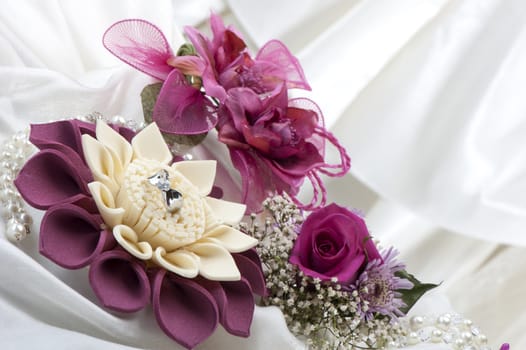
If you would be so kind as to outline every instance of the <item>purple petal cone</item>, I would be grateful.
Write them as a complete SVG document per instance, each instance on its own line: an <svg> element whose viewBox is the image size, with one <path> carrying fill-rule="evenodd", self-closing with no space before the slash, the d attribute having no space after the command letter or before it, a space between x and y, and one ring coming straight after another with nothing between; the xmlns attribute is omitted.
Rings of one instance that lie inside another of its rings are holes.
<svg viewBox="0 0 526 350"><path fill-rule="evenodd" d="M54 262L63 267L70 269L80 268L89 264L105 249L114 245L113 235L109 234L105 231L101 232L100 226L103 222L98 215L94 215L82 208L71 204L61 204L53 207L45 213L41 223L39 246L40 252Z"/></svg>
<svg viewBox="0 0 526 350"><path fill-rule="evenodd" d="M153 307L158 323L165 333L177 342L187 348L190 349L207 339L216 329L218 322L218 308L212 295L202 286L192 280L179 277L164 270L159 270L153 278Z"/></svg>
<svg viewBox="0 0 526 350"><path fill-rule="evenodd" d="M151 295L151 290L149 280L144 265L126 252L119 250L111 250L105 252L95 259L90 267L89 276L90 283L95 293L104 307L122 312L134 312L139 310L149 303Z"/></svg>
<svg viewBox="0 0 526 350"><path fill-rule="evenodd" d="M242 279L239 281L235 281L221 282L226 298L226 302L221 308L221 323L226 330L230 333L238 336L247 337L250 335L250 327L252 322L254 310L254 301L249 283L246 280Z"/></svg>
<svg viewBox="0 0 526 350"><path fill-rule="evenodd" d="M63 120L65 121L60 121L42 124L31 124L30 141L41 150L48 148L54 148L57 144L69 147L77 153L81 154L82 150L80 133L73 120Z"/></svg>
<svg viewBox="0 0 526 350"><path fill-rule="evenodd" d="M28 160L20 172L15 182L16 186L24 199L32 206L39 209L47 209L52 206L63 203L70 202L80 199L83 195L89 193L85 180L79 172L75 164L62 153L53 149L49 149L40 152Z"/></svg>
<svg viewBox="0 0 526 350"><path fill-rule="evenodd" d="M265 296L267 293L265 279L261 268L261 264L259 260L255 261L248 257L244 255L238 254L233 254L234 259L239 270L241 274L247 281L250 285L254 293L261 296Z"/></svg>

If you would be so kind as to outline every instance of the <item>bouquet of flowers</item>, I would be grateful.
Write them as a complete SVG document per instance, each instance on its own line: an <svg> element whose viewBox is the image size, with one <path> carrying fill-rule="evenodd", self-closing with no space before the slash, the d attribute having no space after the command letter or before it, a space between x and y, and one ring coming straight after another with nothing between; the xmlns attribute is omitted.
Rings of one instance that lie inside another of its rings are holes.
<svg viewBox="0 0 526 350"><path fill-rule="evenodd" d="M328 201L322 176L343 176L350 170L350 157L334 136L325 128L321 111L313 101L305 98L289 98L290 88L310 89L299 62L281 42L272 39L252 57L240 34L215 15L211 15L212 38L189 26L184 30L189 41L174 52L161 31L154 24L138 19L118 21L107 30L102 41L108 50L128 64L160 81L144 88L141 95L145 122L141 125L118 118L107 120L96 114L77 119L32 125L29 135L17 135L4 146L8 148L22 142L26 150L36 146L39 151L22 164L11 167L11 178L2 201L13 203L7 233L14 240L22 239L32 224L19 202L19 194L29 205L45 211L40 227L39 252L62 267L76 269L89 266L89 283L103 307L120 312L136 312L151 303L158 324L167 335L186 348L193 348L209 337L219 324L235 336L248 337L255 304L280 307L290 331L315 348L376 349L396 348L427 341L451 343L463 349L485 349L486 339L476 328L453 315L444 315L431 323L420 317L405 319L407 312L422 295L437 285L419 282L396 258L398 253L394 247L383 248L369 233L362 214ZM189 160L181 148L198 145L206 136L227 147L232 166L239 172L242 184L240 203L223 200L224 191L216 180L216 159ZM297 195L306 178L312 187L312 199L304 204ZM334 147L340 158L336 165L325 161L326 147Z"/></svg>

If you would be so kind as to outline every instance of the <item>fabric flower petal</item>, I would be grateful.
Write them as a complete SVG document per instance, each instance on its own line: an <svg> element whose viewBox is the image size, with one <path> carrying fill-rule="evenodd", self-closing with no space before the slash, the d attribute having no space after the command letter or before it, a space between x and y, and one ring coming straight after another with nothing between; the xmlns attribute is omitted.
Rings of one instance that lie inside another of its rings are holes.
<svg viewBox="0 0 526 350"><path fill-rule="evenodd" d="M158 161L164 164L170 163L173 157L168 147L165 142L159 129L155 123L152 123L145 128L132 139L132 145L136 158L149 159Z"/></svg>
<svg viewBox="0 0 526 350"><path fill-rule="evenodd" d="M96 127L96 132L97 138L103 145L112 150L117 157L114 161L118 161L120 163L120 167L123 169L130 163L133 155L133 151L131 146L127 140L121 135L116 131L105 123L98 120Z"/></svg>
<svg viewBox="0 0 526 350"><path fill-rule="evenodd" d="M72 162L61 152L51 149L47 149L38 153L27 161L14 182L23 198L32 206L39 209L47 209L54 205L69 202L73 202L83 197L89 192L84 179L77 170L76 164Z"/></svg>
<svg viewBox="0 0 526 350"><path fill-rule="evenodd" d="M226 330L230 333L238 336L247 337L250 335L250 326L252 322L254 311L254 300L252 294L252 290L249 284L246 280L242 279L239 281L234 281L220 282L226 295L226 300L227 304L223 308L219 305L221 312L221 323Z"/></svg>
<svg viewBox="0 0 526 350"><path fill-rule="evenodd" d="M151 296L151 290L149 280L144 265L125 252L120 250L111 250L100 255L91 265L89 272L89 281L96 295L104 307L123 312L134 312L139 310L148 304Z"/></svg>
<svg viewBox="0 0 526 350"><path fill-rule="evenodd" d="M85 160L92 172L95 180L103 183L111 192L114 196L118 193L119 187L117 180L116 172L122 171L120 165L115 163L117 156L112 155L112 152L96 139L88 135L82 135L82 143Z"/></svg>
<svg viewBox="0 0 526 350"><path fill-rule="evenodd" d="M164 35L159 28L151 23L141 19L130 19L117 22L107 29L103 37L103 45L113 54L124 62L141 71L157 79L164 80L168 74L173 68L166 63L168 59L174 55Z"/></svg>
<svg viewBox="0 0 526 350"><path fill-rule="evenodd" d="M276 68L283 75L282 79L286 80L288 88L300 88L308 90L312 90L307 82L302 68L297 58L293 56L286 46L281 42L277 40L271 40L261 47L256 56L256 61L264 61L267 63L272 63Z"/></svg>
<svg viewBox="0 0 526 350"><path fill-rule="evenodd" d="M257 261L255 261L245 255L241 254L233 254L233 257L240 272L243 279L245 278L250 285L254 293L261 296L267 296L266 282L259 259L256 252Z"/></svg>
<svg viewBox="0 0 526 350"><path fill-rule="evenodd" d="M171 274L161 269L154 276L152 285L153 287L153 307L157 321L165 333L180 344L190 349L207 339L216 329L218 322L218 309L215 301L211 294L204 288L194 281Z"/></svg>
<svg viewBox="0 0 526 350"><path fill-rule="evenodd" d="M110 190L103 183L96 181L88 184L89 189L92 195L98 209L106 224L113 227L121 223L125 212L124 208L115 208L115 201L113 196Z"/></svg>
<svg viewBox="0 0 526 350"><path fill-rule="evenodd" d="M246 209L246 205L234 202L227 201L210 197L206 197L206 202L215 216L219 219L224 223L230 225L235 225L239 223L243 217L245 213Z"/></svg>
<svg viewBox="0 0 526 350"><path fill-rule="evenodd" d="M88 133L79 120L64 120L55 122L31 125L30 138L31 143L33 144L41 150L50 148L62 151L66 148L83 157L81 139L81 133Z"/></svg>
<svg viewBox="0 0 526 350"><path fill-rule="evenodd" d="M254 310L254 301L251 288L246 280L242 279L240 281L220 282L205 280L199 281L210 293L215 298L219 311L221 325L231 334L243 337L248 337L250 333L250 327L252 322Z"/></svg>
<svg viewBox="0 0 526 350"><path fill-rule="evenodd" d="M153 258L154 262L160 266L178 275L188 278L193 278L197 276L199 272L199 258L194 253L180 249L169 253L162 247L157 247L154 253Z"/></svg>
<svg viewBox="0 0 526 350"><path fill-rule="evenodd" d="M92 214L80 207L69 203L60 205L54 206L45 213L41 223L39 246L40 253L61 266L70 269L77 269L88 265L103 251L115 245L115 241L109 232L101 228L102 223L100 216Z"/></svg>
<svg viewBox="0 0 526 350"><path fill-rule="evenodd" d="M256 246L258 242L258 240L232 227L224 225L220 225L205 234L206 239L211 239L227 249L230 252L238 253L239 252L245 251Z"/></svg>
<svg viewBox="0 0 526 350"><path fill-rule="evenodd" d="M216 172L216 160L196 160L194 161L183 161L172 164L173 169L179 172L193 183L197 187L199 195L204 196L209 194L213 186Z"/></svg>
<svg viewBox="0 0 526 350"><path fill-rule="evenodd" d="M147 260L151 258L153 253L152 248L150 244L146 242L139 242L137 234L133 229L125 225L118 225L113 228L113 234L117 242L127 251L134 256L142 260Z"/></svg>
<svg viewBox="0 0 526 350"><path fill-rule="evenodd" d="M235 281L240 279L240 273L231 255L226 248L211 242L205 242L201 243L195 243L187 247L187 249L195 253L199 258L199 269L200 275L210 280L225 281Z"/></svg>
<svg viewBox="0 0 526 350"><path fill-rule="evenodd" d="M192 135L205 133L214 128L217 123L217 107L198 89L188 84L185 77L176 69L169 74L160 91L154 107L152 118L163 132L171 134L181 134Z"/></svg>

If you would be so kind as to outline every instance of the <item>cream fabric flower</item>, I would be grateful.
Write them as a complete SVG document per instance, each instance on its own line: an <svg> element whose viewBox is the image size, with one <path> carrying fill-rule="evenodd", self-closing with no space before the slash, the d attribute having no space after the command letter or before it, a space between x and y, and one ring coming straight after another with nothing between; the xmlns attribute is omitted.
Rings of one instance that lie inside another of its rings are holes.
<svg viewBox="0 0 526 350"><path fill-rule="evenodd" d="M240 279L240 273L230 253L242 252L256 246L257 240L231 227L240 221L245 211L245 205L208 197L215 177L216 161L182 161L171 164L172 156L156 124L152 123L135 136L130 144L119 134L103 122L99 121L96 127L96 139L88 135L81 136L84 156L95 180L88 185L104 222L111 228L118 243L131 254L140 259L152 262L183 277L192 278L200 275L211 280L228 281ZM172 212L166 207L163 191L149 182L148 178L163 170L167 172L170 188L182 194L182 208Z"/></svg>

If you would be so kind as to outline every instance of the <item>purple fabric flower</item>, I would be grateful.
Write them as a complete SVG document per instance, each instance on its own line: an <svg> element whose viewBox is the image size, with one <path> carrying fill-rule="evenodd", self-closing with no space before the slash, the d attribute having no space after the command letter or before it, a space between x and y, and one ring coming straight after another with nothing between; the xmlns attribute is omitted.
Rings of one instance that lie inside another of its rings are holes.
<svg viewBox="0 0 526 350"><path fill-rule="evenodd" d="M220 109L218 127L218 139L228 146L234 166L240 171L243 183L243 200L252 211L259 211L263 200L270 194L287 192L294 199L306 177L313 183L315 198L311 204L316 201L319 193L323 196L320 205L325 205L325 191L318 174L321 173L338 176L327 171L331 166L325 163L324 158L325 144L327 140L338 148L338 143L323 129L323 120L318 108L312 101L305 99L288 100L287 91L282 84L280 92L262 100L253 90L246 88L236 88L229 91L229 98ZM343 149L339 148L342 159L341 168L342 172L346 172L351 162Z"/></svg>
<svg viewBox="0 0 526 350"><path fill-rule="evenodd" d="M39 241L40 253L59 265L70 270L90 266L89 281L97 297L104 307L121 312L133 312L143 309L151 300L158 323L168 336L187 348L192 348L210 336L219 323L231 334L248 337L254 309L253 294L266 295L265 282L259 258L253 249L232 255L241 275L241 280L232 282L212 282L201 278L191 279L183 278L165 270L149 267L142 261L135 258L116 244L113 234L107 230L90 193L86 188L92 177L83 157L80 138L83 133L94 134L94 125L74 120L32 125L30 139L41 150L25 164L14 183L26 201L36 207L47 210L42 220ZM112 126L129 141L135 133L127 128Z"/></svg>
<svg viewBox="0 0 526 350"><path fill-rule="evenodd" d="M394 249L390 248L382 254L382 259L375 259L369 262L364 271L359 277L355 284L352 288L358 291L362 303L359 312L367 321L373 319L376 313L388 316L392 319L405 315L399 310L407 305L402 301L402 296L399 290L413 288L413 284L409 280L397 277L395 273L405 269L405 265L399 262L395 259L399 252Z"/></svg>
<svg viewBox="0 0 526 350"><path fill-rule="evenodd" d="M350 211L335 204L331 204L311 213L302 225L299 234L291 252L290 262L298 266L306 275L326 281L336 277L340 284L353 284L364 270L368 262L376 260L383 261L369 234L363 219Z"/></svg>
<svg viewBox="0 0 526 350"><path fill-rule="evenodd" d="M501 345L500 350L508 350L510 349L510 345L507 343L505 343Z"/></svg>
<svg viewBox="0 0 526 350"><path fill-rule="evenodd" d="M310 89L298 60L293 56L283 43L276 40L270 41L261 48L254 59L249 54L245 43L239 34L232 27L226 27L219 16L212 14L210 20L213 36L211 40L194 28L186 27L185 32L205 64L202 74L203 84L208 95L215 97L223 103L227 98L228 90L237 87L245 87L251 89L257 94L267 94L279 89L283 83L289 88L297 88Z"/></svg>

